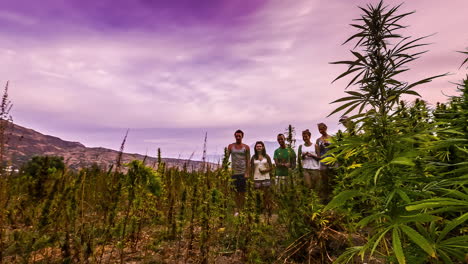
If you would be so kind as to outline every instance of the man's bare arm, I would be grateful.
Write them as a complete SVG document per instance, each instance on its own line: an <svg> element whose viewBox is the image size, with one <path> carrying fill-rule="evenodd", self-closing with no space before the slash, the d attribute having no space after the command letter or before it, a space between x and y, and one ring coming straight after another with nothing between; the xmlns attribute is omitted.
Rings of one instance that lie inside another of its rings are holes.
<svg viewBox="0 0 468 264"><path fill-rule="evenodd" d="M319 143L319 139L317 139L316 142L315 147L317 158L320 159L320 152Z"/></svg>
<svg viewBox="0 0 468 264"><path fill-rule="evenodd" d="M231 153L232 144L229 144L227 148L227 155L228 157L232 154Z"/></svg>
<svg viewBox="0 0 468 264"><path fill-rule="evenodd" d="M246 165L246 170L245 177L249 177L250 167L250 150L249 146L245 145L246 149L246 155L245 159Z"/></svg>

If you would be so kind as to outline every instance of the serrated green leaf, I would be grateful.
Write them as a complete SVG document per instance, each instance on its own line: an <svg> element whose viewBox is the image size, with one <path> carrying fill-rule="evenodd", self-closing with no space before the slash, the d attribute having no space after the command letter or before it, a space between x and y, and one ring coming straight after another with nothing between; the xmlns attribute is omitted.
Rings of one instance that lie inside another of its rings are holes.
<svg viewBox="0 0 468 264"><path fill-rule="evenodd" d="M363 97L363 94L360 93L355 91L346 91L346 93L350 94L350 95L359 97Z"/></svg>
<svg viewBox="0 0 468 264"><path fill-rule="evenodd" d="M340 193L332 199L333 200L329 202L323 210L325 211L328 210L335 208L343 204L345 201L355 197L363 195L362 192L361 192L357 190L348 190Z"/></svg>
<svg viewBox="0 0 468 264"><path fill-rule="evenodd" d="M449 222L442 231L439 235L437 241L441 241L449 232L459 225L463 224L468 218L468 213L465 213L459 217Z"/></svg>
<svg viewBox="0 0 468 264"><path fill-rule="evenodd" d="M416 214L418 215L404 216L400 216L397 218L397 222L400 224L415 222L420 222L420 223L436 221L441 219L441 217L436 216L428 214Z"/></svg>
<svg viewBox="0 0 468 264"><path fill-rule="evenodd" d="M389 163L392 164L402 165L411 166L415 166L414 162L410 159L406 157L398 157L394 159Z"/></svg>
<svg viewBox="0 0 468 264"><path fill-rule="evenodd" d="M343 97L332 102L330 103L336 103L346 101L352 100L359 99L359 97L354 96L351 96L347 97Z"/></svg>
<svg viewBox="0 0 468 264"><path fill-rule="evenodd" d="M361 220L357 223L357 226L364 227L368 225L369 223L369 222L373 221L378 218L381 217L381 214L379 213L375 214L373 214L366 217Z"/></svg>
<svg viewBox="0 0 468 264"><path fill-rule="evenodd" d="M394 252L399 264L406 264L406 260L404 254L401 242L398 228L394 228L392 234L392 243Z"/></svg>
<svg viewBox="0 0 468 264"><path fill-rule="evenodd" d="M409 197L405 192L400 189L397 189L396 191L402 199L404 201L407 203L410 203L411 201Z"/></svg>
<svg viewBox="0 0 468 264"><path fill-rule="evenodd" d="M427 199L416 203L415 204L406 206L406 210L410 211L424 209L441 207L450 206L464 206L464 207L468 206L468 202L455 199L447 198L435 198L431 199Z"/></svg>
<svg viewBox="0 0 468 264"><path fill-rule="evenodd" d="M422 249L430 256L433 258L437 257L436 256L436 254L435 250L431 244L421 235L415 230L408 226L404 225L403 224L400 228L410 239Z"/></svg>
<svg viewBox="0 0 468 264"><path fill-rule="evenodd" d="M406 90L408 91L404 91L403 93L417 96L421 97L421 95L415 91L411 90Z"/></svg>
<svg viewBox="0 0 468 264"><path fill-rule="evenodd" d="M388 227L379 235L375 241L373 241L372 240L373 246L370 252L370 256L372 256L380 242L387 232L391 230L392 228L392 226L391 226L389 227Z"/></svg>
<svg viewBox="0 0 468 264"><path fill-rule="evenodd" d="M359 102L360 101L351 101L353 102L349 102L344 104L337 108L333 111L327 116L330 116L340 111L341 111L346 108L350 106Z"/></svg>
<svg viewBox="0 0 468 264"><path fill-rule="evenodd" d="M350 74L361 69L362 68L356 68L349 70L343 73L334 79L332 82L333 83L338 80L348 75L349 74Z"/></svg>
<svg viewBox="0 0 468 264"><path fill-rule="evenodd" d="M377 183L378 177L380 174L380 172L387 166L383 166L379 168L374 175L374 184L376 185Z"/></svg>
<svg viewBox="0 0 468 264"><path fill-rule="evenodd" d="M447 73L443 74L442 74L434 76L420 80L411 84L407 86L407 89L410 89L416 86L426 83L430 82L434 79L442 77L447 75Z"/></svg>

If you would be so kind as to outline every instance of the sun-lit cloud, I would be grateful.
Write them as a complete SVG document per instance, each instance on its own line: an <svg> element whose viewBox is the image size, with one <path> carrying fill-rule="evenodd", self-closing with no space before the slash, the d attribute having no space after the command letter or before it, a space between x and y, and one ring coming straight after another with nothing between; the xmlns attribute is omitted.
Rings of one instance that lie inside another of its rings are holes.
<svg viewBox="0 0 468 264"><path fill-rule="evenodd" d="M15 105L13 116L20 124L95 145L101 140L106 147L121 134L122 129L130 128L135 130L165 128L171 130L158 130L157 137L149 132L138 133L139 138L134 140L134 151L142 151L145 144L161 144L167 139L173 157L184 147L184 142L170 136L174 131L188 129L199 136L205 130L216 130L217 139L210 139L219 148L231 140L231 129L250 128L249 134L274 140L275 133L291 123L300 129L313 127L318 121L326 121L336 130L338 116L325 118L336 106L328 103L343 95L345 81L331 82L343 69L328 62L351 58L349 51L353 45L340 45L353 31L348 24L360 14L357 5L365 5L366 1L302 1L230 1L211 1L195 4L185 1L67 1L45 0L40 4L22 0L1 2L0 7L0 58L4 67L0 68L0 76L11 81L10 95ZM428 40L434 43L405 78L412 81L436 74L451 72L457 73L435 81L418 90L429 103L446 100L445 94L453 94L456 88L448 82L460 80L464 76L457 69L462 58L453 51L463 49L467 42L467 37L463 30L467 20L463 9L468 7L467 1L455 0L441 9L439 1L409 1L402 6L403 11L419 11L408 18L409 28L404 32L415 37L437 33ZM112 139L103 137L90 138L92 133L88 128L96 134L109 128L117 134ZM390 5L401 2L389 1Z"/></svg>

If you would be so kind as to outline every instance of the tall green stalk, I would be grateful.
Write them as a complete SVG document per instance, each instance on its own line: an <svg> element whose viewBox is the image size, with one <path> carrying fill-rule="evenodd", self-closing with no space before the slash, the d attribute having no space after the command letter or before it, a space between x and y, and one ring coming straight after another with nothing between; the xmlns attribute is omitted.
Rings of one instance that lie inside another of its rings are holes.
<svg viewBox="0 0 468 264"><path fill-rule="evenodd" d="M348 95L333 102L344 103L329 115L340 112L356 114L349 118L361 128L356 135L350 134L336 142L330 156L323 161L341 164L337 178L339 193L325 209L338 208L357 211L363 216L356 226L370 230L368 242L358 250L353 252L360 255L362 261L367 257L373 257L377 252L400 263L406 263L408 256L404 252L410 241L431 258L435 258L435 249L415 228L415 224L435 221L438 217L406 211L405 205L425 195L417 192L428 179L424 177L429 173L421 163L429 154L424 149L433 138L430 132L431 126L424 114L427 110L425 105L417 101L410 110L402 102L402 95L420 95L413 89L445 74L430 77L411 83L400 80L400 75L410 69L408 65L426 52L418 49L427 45L420 42L427 37L413 39L400 35L400 30L407 27L399 23L405 18L415 12L399 13L400 5L388 8L382 1L375 5L369 4L365 8L359 7L363 13L356 24L350 25L359 31L347 39L345 43L355 41L352 60L340 61L332 63L347 65L348 69L333 81L349 76L353 76L346 88L353 87L353 91L344 91Z"/></svg>

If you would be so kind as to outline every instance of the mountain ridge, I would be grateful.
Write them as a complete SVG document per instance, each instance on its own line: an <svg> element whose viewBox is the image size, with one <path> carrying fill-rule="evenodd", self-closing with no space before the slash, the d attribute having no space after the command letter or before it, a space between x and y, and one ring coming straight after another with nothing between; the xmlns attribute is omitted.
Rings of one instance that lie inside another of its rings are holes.
<svg viewBox="0 0 468 264"><path fill-rule="evenodd" d="M28 128L12 123L8 123L5 133L7 139L5 144L6 150L6 159L11 166L18 168L27 162L34 156L42 155L53 156L62 156L68 167L74 169L78 169L88 167L94 164L106 169L116 163L119 151L100 147L87 147L80 142L63 140L58 137L50 135L46 135L32 129ZM175 167L182 168L186 166L190 169L199 169L202 165L202 161L193 161L171 158L162 158L168 167ZM145 160L146 164L154 166L157 162L157 158L134 153L122 153L122 163L127 163L133 160Z"/></svg>

